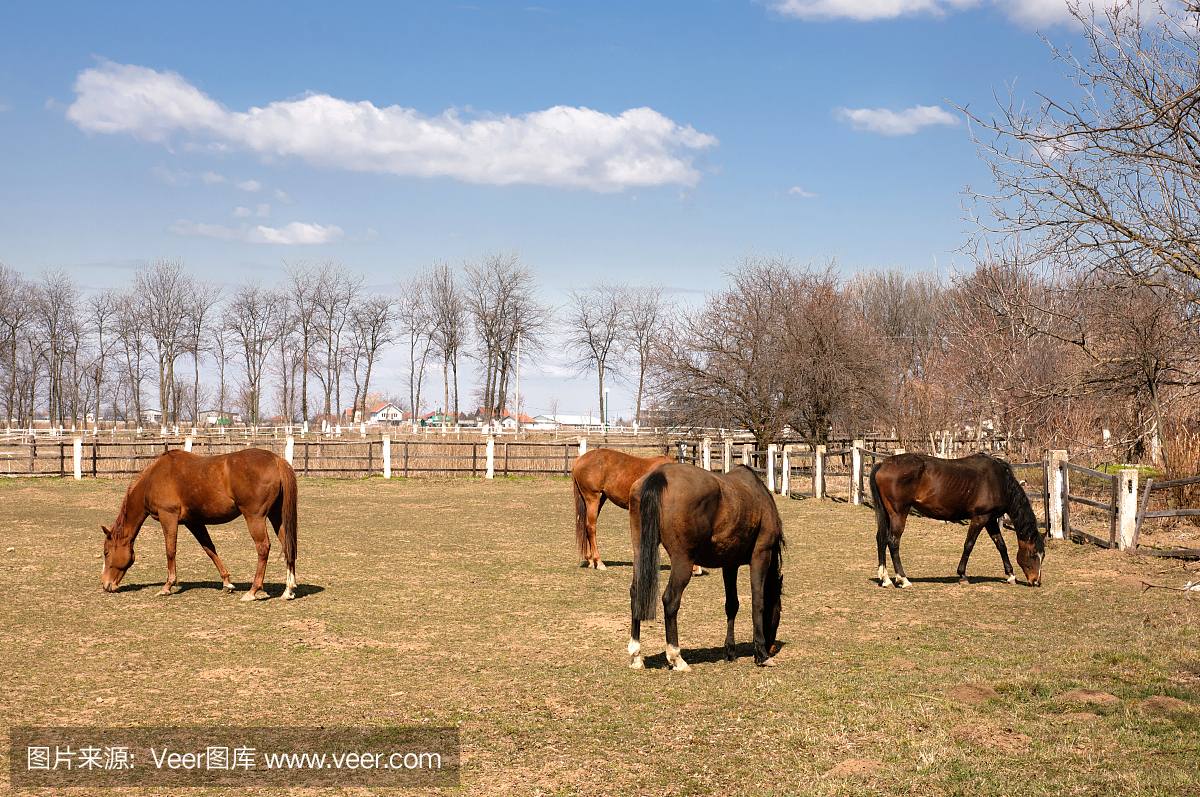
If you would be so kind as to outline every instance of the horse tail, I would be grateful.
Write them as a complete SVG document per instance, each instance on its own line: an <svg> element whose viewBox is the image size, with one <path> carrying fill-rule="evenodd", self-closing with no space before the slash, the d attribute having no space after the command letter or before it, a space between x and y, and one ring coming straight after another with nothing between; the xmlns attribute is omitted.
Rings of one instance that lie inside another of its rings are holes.
<svg viewBox="0 0 1200 797"><path fill-rule="evenodd" d="M666 477L658 469L650 473L643 482L639 498L640 532L640 541L635 563L633 606L633 620L653 620L656 615L655 597L657 598L660 563L659 549L661 532L662 493L667 484Z"/></svg>
<svg viewBox="0 0 1200 797"><path fill-rule="evenodd" d="M279 535L283 550L285 561L289 570L294 571L297 551L297 480L293 469L284 458L277 458L276 462L280 477L282 501L282 524L279 531Z"/></svg>
<svg viewBox="0 0 1200 797"><path fill-rule="evenodd" d="M878 462L872 468L869 477L869 483L871 491L873 504L877 522L877 533L885 535L890 531L890 518L886 508L883 503L877 483L876 474L882 466L883 462Z"/></svg>
<svg viewBox="0 0 1200 797"><path fill-rule="evenodd" d="M576 518L576 541L578 553L581 560L585 561L589 560L589 550L586 519L587 515L587 506L578 481L572 478L575 502Z"/></svg>

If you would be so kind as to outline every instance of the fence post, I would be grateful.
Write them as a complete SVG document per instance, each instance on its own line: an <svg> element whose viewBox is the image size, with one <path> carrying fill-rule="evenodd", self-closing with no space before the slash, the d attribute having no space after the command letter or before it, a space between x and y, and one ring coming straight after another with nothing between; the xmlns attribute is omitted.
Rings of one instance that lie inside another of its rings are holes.
<svg viewBox="0 0 1200 797"><path fill-rule="evenodd" d="M708 471L711 471L711 439L705 436L702 440L702 455L703 461L702 468Z"/></svg>
<svg viewBox="0 0 1200 797"><path fill-rule="evenodd" d="M82 438L76 437L73 444L74 475L75 480L81 480L82 476Z"/></svg>
<svg viewBox="0 0 1200 797"><path fill-rule="evenodd" d="M790 483L791 469L791 445L783 445L781 455L781 463L780 494L785 497L789 496L791 487Z"/></svg>
<svg viewBox="0 0 1200 797"><path fill-rule="evenodd" d="M391 437L385 434L382 438L383 468L383 476L386 480L391 478Z"/></svg>
<svg viewBox="0 0 1200 797"><path fill-rule="evenodd" d="M494 437L489 436L487 441L486 452L486 474L485 478L490 479L494 479L494 452L495 442ZM586 442L581 439L581 449L585 447Z"/></svg>
<svg viewBox="0 0 1200 797"><path fill-rule="evenodd" d="M1047 486L1048 502L1048 529L1051 537L1055 539L1065 539L1063 504L1063 497L1067 490L1067 477L1066 472L1061 466L1067 459L1067 452L1063 450L1051 450L1047 452L1048 458L1048 482Z"/></svg>
<svg viewBox="0 0 1200 797"><path fill-rule="evenodd" d="M582 457L583 455L587 453L587 437L579 437L579 452L578 456Z"/></svg>
<svg viewBox="0 0 1200 797"><path fill-rule="evenodd" d="M1118 471L1118 486L1116 522L1117 528L1117 548L1123 551L1135 546L1135 533L1138 508L1138 470L1134 468L1123 468Z"/></svg>
<svg viewBox="0 0 1200 797"><path fill-rule="evenodd" d="M828 448L824 445L815 445L813 448L813 495L815 499L820 500L825 497L824 486L824 475L825 455Z"/></svg>
<svg viewBox="0 0 1200 797"><path fill-rule="evenodd" d="M774 493L775 491L775 467L777 448L777 444L769 444L767 450L766 477L766 483L768 491Z"/></svg>
<svg viewBox="0 0 1200 797"><path fill-rule="evenodd" d="M862 485L864 458L862 451L865 446L865 440L853 440L852 444L851 467L851 482L850 486L851 504L857 506L863 504Z"/></svg>
<svg viewBox="0 0 1200 797"><path fill-rule="evenodd" d="M192 450L193 438L190 436L185 439L184 447L184 451L189 452Z"/></svg>
<svg viewBox="0 0 1200 797"><path fill-rule="evenodd" d="M741 454L741 464L748 467L751 466L751 444L743 444Z"/></svg>
<svg viewBox="0 0 1200 797"><path fill-rule="evenodd" d="M295 441L293 436L290 435L286 437L284 458L290 466L293 464L294 454L294 445ZM191 439L189 438L187 442L190 450Z"/></svg>
<svg viewBox="0 0 1200 797"><path fill-rule="evenodd" d="M732 467L732 440L725 440L723 447L723 472L728 473Z"/></svg>

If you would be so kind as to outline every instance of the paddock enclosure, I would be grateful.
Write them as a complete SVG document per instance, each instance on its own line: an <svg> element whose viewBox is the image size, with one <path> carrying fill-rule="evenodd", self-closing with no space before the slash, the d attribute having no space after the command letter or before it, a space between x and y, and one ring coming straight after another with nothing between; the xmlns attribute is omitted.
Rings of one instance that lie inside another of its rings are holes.
<svg viewBox="0 0 1200 797"><path fill-rule="evenodd" d="M642 628L647 670L626 667L631 561L627 513L610 509L598 519L607 572L578 568L570 481L563 478L299 480L299 599L285 603L278 562L268 566L267 601L242 603L256 559L243 523L215 526L210 531L239 591L224 597L216 571L198 546L180 543L177 562L181 591L167 599L153 596L165 579L160 528L150 520L137 541L137 560L114 595L100 589L101 524L110 522L127 485L126 479L0 479L0 663L6 676L0 700L5 735L15 725L189 725L458 726L462 741L461 793L469 794L1164 795L1200 794L1200 604L1163 589L1143 592L1142 581L1178 585L1197 578L1196 563L1148 557L1065 540L1048 540L1042 588L1005 585L999 557L990 545L976 548L964 587L954 582L964 529L912 516L906 532L905 563L914 588L885 590L876 585L875 519L869 506L776 496L787 537L780 651L771 670L753 666L748 611L738 618L738 661L723 662L724 593L717 575L693 578L680 614L681 648L693 671L679 674L666 669L661 619ZM739 590L744 607L751 605L744 567ZM228 789L188 789L188 795L226 794ZM345 793L298 787L293 794Z"/></svg>

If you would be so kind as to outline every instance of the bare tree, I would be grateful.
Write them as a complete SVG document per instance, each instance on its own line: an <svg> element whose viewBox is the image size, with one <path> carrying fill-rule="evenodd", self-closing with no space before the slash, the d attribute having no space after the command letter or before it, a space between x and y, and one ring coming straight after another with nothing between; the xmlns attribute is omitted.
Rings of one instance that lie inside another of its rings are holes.
<svg viewBox="0 0 1200 797"><path fill-rule="evenodd" d="M514 352L519 337L526 353L536 350L549 313L538 301L536 275L532 266L524 262L520 250L503 250L493 253L487 252L477 261L464 261L465 284L464 301L473 322L477 350L475 356L483 367L482 402L485 420L489 421L506 406L509 379L514 370Z"/></svg>
<svg viewBox="0 0 1200 797"><path fill-rule="evenodd" d="M319 307L317 298L320 281L320 271L310 260L302 258L284 262L288 283L288 290L299 343L300 379L299 388L301 417L306 421L310 419L307 394L308 378L313 366L310 356L311 350L319 335L317 324Z"/></svg>
<svg viewBox="0 0 1200 797"><path fill-rule="evenodd" d="M367 403L372 372L384 349L396 341L393 312L394 304L390 297L375 295L359 301L351 308L350 330L353 361L352 371L355 388L353 407L362 406L362 421L366 422L370 408ZM363 376L360 390L359 373Z"/></svg>
<svg viewBox="0 0 1200 797"><path fill-rule="evenodd" d="M37 314L34 288L18 272L0 263L0 354L5 364L4 382L5 412L6 424L15 421L20 425L26 425L30 418L32 410L27 414L24 398L26 376L21 365L26 345L25 339L30 335L31 319Z"/></svg>
<svg viewBox="0 0 1200 797"><path fill-rule="evenodd" d="M51 422L65 423L68 413L74 421L76 408L71 393L73 358L78 349L79 305L79 290L73 279L62 269L45 272L38 287L38 307L37 318L42 344L46 353L48 372L47 390L48 412Z"/></svg>
<svg viewBox="0 0 1200 797"><path fill-rule="evenodd" d="M396 306L396 315L400 333L408 347L409 369L407 383L409 391L409 408L415 421L421 410L421 393L427 360L432 346L433 322L429 299L429 284L427 274L423 273L398 283L398 300Z"/></svg>
<svg viewBox="0 0 1200 797"><path fill-rule="evenodd" d="M325 349L323 361L317 375L324 391L324 415L329 416L340 412L340 397L341 377L345 369L344 361L345 345L344 336L349 317L349 310L360 290L363 279L361 275L354 274L341 263L334 261L325 261L321 266L314 296L315 312L319 325L317 330Z"/></svg>
<svg viewBox="0 0 1200 797"><path fill-rule="evenodd" d="M127 420L132 408L136 424L140 426L143 410L143 388L146 378L144 361L148 354L148 315L134 289L123 291L118 297L118 310L116 330L121 347L124 363L124 373L127 398L123 413Z"/></svg>
<svg viewBox="0 0 1200 797"><path fill-rule="evenodd" d="M263 288L259 281L240 283L224 310L224 320L234 339L242 356L245 378L245 403L248 415L247 423L256 424L261 421L261 403L264 371L272 348L279 333L283 309L280 295Z"/></svg>
<svg viewBox="0 0 1200 797"><path fill-rule="evenodd" d="M170 421L178 422L178 406L172 406L172 399L175 394L175 381L174 368L176 359L187 350L188 325L187 310L195 289L195 281L185 270L185 262L181 259L159 258L138 270L135 280L135 292L145 314L149 336L155 343L155 357L158 367L160 406L164 424Z"/></svg>
<svg viewBox="0 0 1200 797"><path fill-rule="evenodd" d="M117 292L111 289L94 294L88 298L89 324L97 339L93 358L86 369L92 386L94 405L94 416L98 425L102 417L102 402L105 380L107 373L107 361L116 343L116 317L120 310L120 298Z"/></svg>
<svg viewBox="0 0 1200 797"><path fill-rule="evenodd" d="M223 287L220 283L205 281L194 281L191 294L186 298L187 346L194 363L194 379L191 398L191 419L193 424L199 424L200 405L200 358L206 347L208 326L213 323L214 310L221 298Z"/></svg>
<svg viewBox="0 0 1200 797"><path fill-rule="evenodd" d="M457 420L459 411L458 390L458 357L463 346L466 330L466 309L464 297L456 282L454 270L449 263L438 261L429 268L430 306L433 324L432 345L435 352L442 358L445 393L445 404L443 408L443 425L446 425L446 416L450 411L453 398L453 417Z"/></svg>
<svg viewBox="0 0 1200 797"><path fill-rule="evenodd" d="M604 388L605 376L611 362L620 359L625 343L623 335L629 304L630 289L626 284L601 281L595 281L584 291L571 291L566 314L567 347L575 356L575 363L581 372L595 371L598 378L598 393L602 411L607 409L604 404Z"/></svg>
<svg viewBox="0 0 1200 797"><path fill-rule="evenodd" d="M643 398L648 372L653 362L654 350L671 311L671 303L666 297L662 284L652 284L631 288L624 322L629 348L636 360L637 376L636 406L634 418L635 422L641 419Z"/></svg>

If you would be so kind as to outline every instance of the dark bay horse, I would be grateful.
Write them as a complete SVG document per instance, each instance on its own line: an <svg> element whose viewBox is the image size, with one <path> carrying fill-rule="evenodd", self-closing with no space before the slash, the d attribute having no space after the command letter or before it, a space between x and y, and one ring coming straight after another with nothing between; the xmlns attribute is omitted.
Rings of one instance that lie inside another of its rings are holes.
<svg viewBox="0 0 1200 797"><path fill-rule="evenodd" d="M605 570L606 566L600 558L596 538L596 525L599 512L606 499L623 509L629 509L630 489L635 482L657 466L675 460L666 456L647 458L633 456L616 450L600 448L587 452L578 458L571 469L576 509L576 540L579 556L584 566Z"/></svg>
<svg viewBox="0 0 1200 797"><path fill-rule="evenodd" d="M894 456L876 465L871 472L870 483L877 521L878 576L883 587L893 586L886 569L886 551L890 550L899 587L909 587L899 555L899 543L911 508L915 508L927 517L948 521L969 520L967 536L957 572L961 583L966 583L966 565L980 531L986 528L1001 556L1008 583L1015 583L1016 579L998 521L1006 513L1011 519L1018 538L1017 559L1031 586L1040 586L1042 563L1045 555L1044 534L1038 531L1036 517L1026 493L1008 464L983 453L957 459L942 459L925 455L905 453Z"/></svg>
<svg viewBox="0 0 1200 797"><path fill-rule="evenodd" d="M771 666L781 610L783 531L774 498L751 469L740 465L724 475L682 464L673 463L660 466L635 483L630 498L630 520L635 563L631 595L630 667L641 668L640 621L654 618L659 574L659 543L667 550L671 563L669 583L662 596L664 610L668 663L676 670L689 670L679 650L677 618L681 597L691 577L693 564L723 568L727 625L724 653L726 660L734 660L734 619L738 610L737 573L740 566L750 565L755 664Z"/></svg>
<svg viewBox="0 0 1200 797"><path fill-rule="evenodd" d="M224 455L207 457L179 450L164 453L148 466L129 488L112 529L105 528L103 587L113 593L134 561L134 541L148 516L161 522L166 544L167 580L158 595L169 595L177 582L175 562L178 525L185 525L214 563L223 580L224 592L234 591L229 572L218 556L206 524L222 524L244 515L259 556L253 582L243 601L268 597L261 591L270 547L265 521L270 521L282 545L287 571L284 599L294 598L296 585L295 568L297 529L297 485L294 471L285 459L263 449L247 449Z"/></svg>

